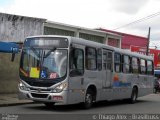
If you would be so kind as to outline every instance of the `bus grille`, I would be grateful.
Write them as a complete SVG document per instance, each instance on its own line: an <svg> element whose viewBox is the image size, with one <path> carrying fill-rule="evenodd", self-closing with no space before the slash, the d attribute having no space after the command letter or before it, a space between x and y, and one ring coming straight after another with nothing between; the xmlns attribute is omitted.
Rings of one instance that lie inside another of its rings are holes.
<svg viewBox="0 0 160 120"><path fill-rule="evenodd" d="M50 83L40 82L27 81L26 81L29 85L39 87L49 87L53 85L54 85L54 83Z"/></svg>
<svg viewBox="0 0 160 120"><path fill-rule="evenodd" d="M37 98L47 98L48 96L48 94L41 94L31 93L32 97Z"/></svg>

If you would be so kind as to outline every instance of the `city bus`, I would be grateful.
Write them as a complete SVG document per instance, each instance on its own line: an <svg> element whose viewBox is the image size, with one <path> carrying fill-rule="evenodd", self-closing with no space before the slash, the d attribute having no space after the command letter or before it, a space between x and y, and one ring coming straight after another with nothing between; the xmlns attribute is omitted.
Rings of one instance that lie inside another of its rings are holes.
<svg viewBox="0 0 160 120"><path fill-rule="evenodd" d="M108 100L125 99L131 103L135 103L139 97L153 93L154 71L153 58L151 57L113 47L103 44L87 40L80 38L65 36L46 35L36 36L26 38L24 42L21 54L19 73L20 78L19 87L19 99L27 99L44 103L47 107L51 107L55 105L55 103L64 105L69 104L76 104L81 103L83 107L87 109L91 107L93 103L104 100Z"/></svg>

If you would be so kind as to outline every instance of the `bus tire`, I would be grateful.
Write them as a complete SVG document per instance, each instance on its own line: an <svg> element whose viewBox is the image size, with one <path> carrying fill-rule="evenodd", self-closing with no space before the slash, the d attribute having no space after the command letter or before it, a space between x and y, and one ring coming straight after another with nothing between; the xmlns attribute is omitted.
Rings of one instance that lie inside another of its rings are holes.
<svg viewBox="0 0 160 120"><path fill-rule="evenodd" d="M85 101L83 103L83 107L84 109L88 109L92 107L93 101L93 94L92 90L88 89L85 96Z"/></svg>
<svg viewBox="0 0 160 120"><path fill-rule="evenodd" d="M44 103L47 108L53 108L55 103L51 102L48 102Z"/></svg>
<svg viewBox="0 0 160 120"><path fill-rule="evenodd" d="M136 87L135 86L132 90L131 98L129 100L130 103L133 104L137 102L138 91Z"/></svg>

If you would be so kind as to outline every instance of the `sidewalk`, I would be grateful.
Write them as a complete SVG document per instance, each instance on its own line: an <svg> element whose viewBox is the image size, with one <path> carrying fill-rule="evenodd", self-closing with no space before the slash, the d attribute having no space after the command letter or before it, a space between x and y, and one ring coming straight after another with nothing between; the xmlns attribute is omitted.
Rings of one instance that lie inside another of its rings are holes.
<svg viewBox="0 0 160 120"><path fill-rule="evenodd" d="M0 107L3 106L8 106L15 105L26 104L33 103L33 101L27 100L20 100L18 99L18 95L16 94L0 94Z"/></svg>

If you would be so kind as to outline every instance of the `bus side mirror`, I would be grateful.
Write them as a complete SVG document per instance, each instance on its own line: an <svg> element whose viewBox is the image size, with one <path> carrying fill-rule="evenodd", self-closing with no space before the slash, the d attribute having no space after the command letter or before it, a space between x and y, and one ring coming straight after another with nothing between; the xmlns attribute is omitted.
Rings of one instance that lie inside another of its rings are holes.
<svg viewBox="0 0 160 120"><path fill-rule="evenodd" d="M15 53L12 53L11 60L13 62L15 58Z"/></svg>

